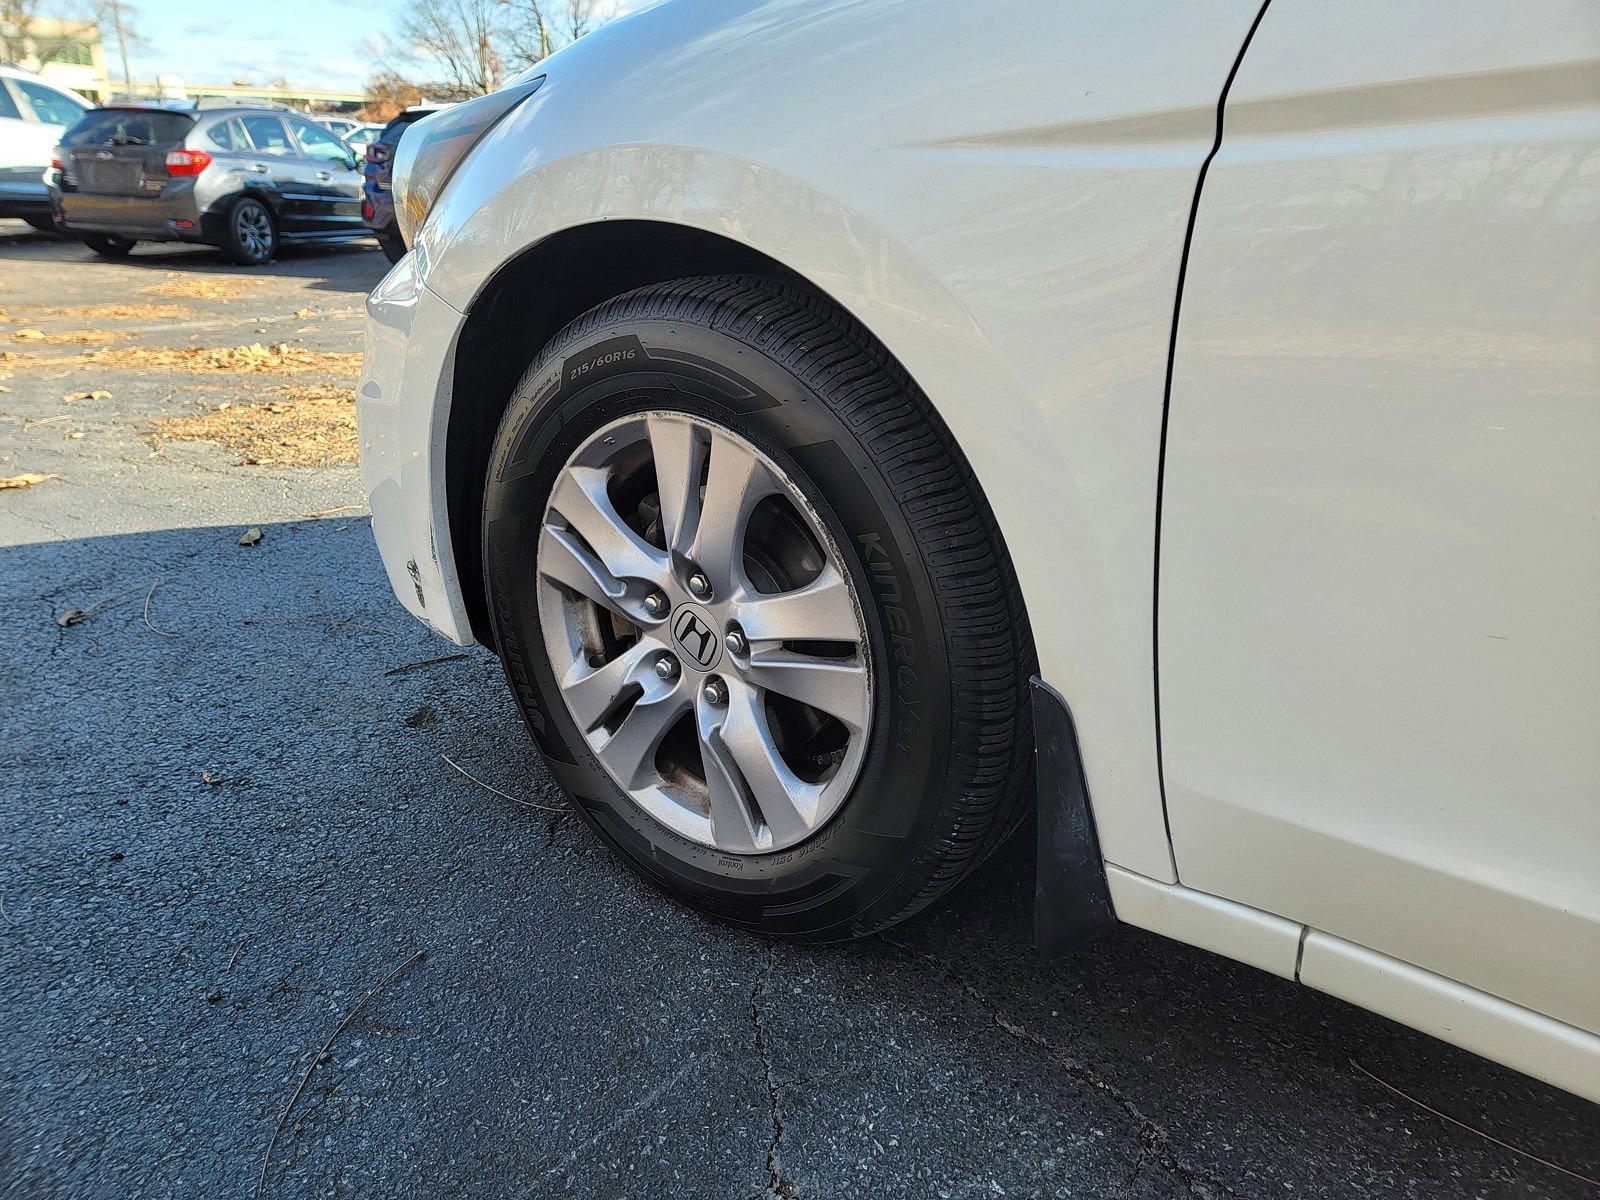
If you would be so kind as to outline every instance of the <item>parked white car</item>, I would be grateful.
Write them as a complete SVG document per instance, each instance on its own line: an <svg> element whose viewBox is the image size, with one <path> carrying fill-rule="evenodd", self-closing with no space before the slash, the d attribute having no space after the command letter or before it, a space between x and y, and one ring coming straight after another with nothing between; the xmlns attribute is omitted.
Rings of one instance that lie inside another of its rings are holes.
<svg viewBox="0 0 1600 1200"><path fill-rule="evenodd" d="M91 106L90 102L75 93L47 83L25 70L0 64L0 217L21 218L42 231L53 230L46 174L63 131Z"/></svg>
<svg viewBox="0 0 1600 1200"><path fill-rule="evenodd" d="M364 123L351 118L335 116L315 115L308 118L316 124L342 138L363 127Z"/></svg>
<svg viewBox="0 0 1600 1200"><path fill-rule="evenodd" d="M361 124L341 135L344 141L359 153L364 151L365 147L376 139L381 133L384 127L380 124Z"/></svg>
<svg viewBox="0 0 1600 1200"><path fill-rule="evenodd" d="M504 90L419 123L399 147L395 201L411 250L371 295L360 419L375 535L397 595L449 640L495 647L536 742L579 813L641 874L707 912L782 937L837 937L883 929L958 882L1037 803L1041 938L1059 945L1114 917L1296 979L1600 1101L1600 10L1587 0L1550 0L1534 22L1511 0L1090 2L1008 12L947 0L902 9L838 0L757 3L663 3L589 35Z"/></svg>

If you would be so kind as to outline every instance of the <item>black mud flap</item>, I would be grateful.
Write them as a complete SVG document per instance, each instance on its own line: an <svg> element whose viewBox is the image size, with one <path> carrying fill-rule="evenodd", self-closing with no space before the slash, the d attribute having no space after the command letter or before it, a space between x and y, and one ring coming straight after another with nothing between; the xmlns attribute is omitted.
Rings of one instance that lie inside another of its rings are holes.
<svg viewBox="0 0 1600 1200"><path fill-rule="evenodd" d="M1037 676L1030 680L1036 744L1037 850L1034 941L1037 953L1050 958L1068 953L1115 923L1103 860L1088 799L1075 727L1065 699Z"/></svg>

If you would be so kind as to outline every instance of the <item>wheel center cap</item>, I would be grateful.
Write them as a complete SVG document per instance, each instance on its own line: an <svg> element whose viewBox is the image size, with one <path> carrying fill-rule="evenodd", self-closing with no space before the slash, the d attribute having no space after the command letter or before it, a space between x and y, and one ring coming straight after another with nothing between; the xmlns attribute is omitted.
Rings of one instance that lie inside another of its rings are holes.
<svg viewBox="0 0 1600 1200"><path fill-rule="evenodd" d="M694 603L683 603L674 614L671 623L672 638L685 660L700 671L708 671L715 665L720 655L721 645L714 620L706 609Z"/></svg>

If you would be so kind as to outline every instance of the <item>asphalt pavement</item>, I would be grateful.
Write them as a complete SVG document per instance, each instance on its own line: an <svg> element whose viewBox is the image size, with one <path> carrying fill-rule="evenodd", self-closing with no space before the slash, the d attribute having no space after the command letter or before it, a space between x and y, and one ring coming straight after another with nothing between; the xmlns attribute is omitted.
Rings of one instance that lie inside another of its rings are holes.
<svg viewBox="0 0 1600 1200"><path fill-rule="evenodd" d="M352 468L241 466L219 447L151 445L148 422L199 401L158 370L96 377L72 366L14 368L0 393L0 477L28 471L59 476L0 496L0 1197L564 1197L695 1200L970 1197L1597 1197L1600 1109L1308 989L1143 932L1118 929L1065 960L1040 961L1029 948L1031 848L1020 836L937 908L881 937L827 946L773 945L686 912L632 877L568 810L525 736L492 655L447 645L407 617L387 591ZM236 344L288 320L311 348L358 350L360 297L384 272L371 248L294 253L260 273L235 271L205 249L143 249L116 265L0 221L0 308L103 302L176 271L224 279L255 274L249 303L209 301L132 337L141 345ZM261 380L216 378L205 397L250 400ZM62 391L94 384L112 396L63 406ZM71 328L70 311L39 327Z"/></svg>

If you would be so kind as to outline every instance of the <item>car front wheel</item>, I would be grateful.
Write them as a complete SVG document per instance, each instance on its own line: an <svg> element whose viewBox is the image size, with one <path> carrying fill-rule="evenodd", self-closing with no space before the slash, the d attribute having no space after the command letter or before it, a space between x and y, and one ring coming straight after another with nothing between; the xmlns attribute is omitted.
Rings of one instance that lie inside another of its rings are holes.
<svg viewBox="0 0 1600 1200"><path fill-rule="evenodd" d="M706 912L781 936L840 937L874 931L912 914L960 880L1013 826L1029 793L1031 638L1014 576L989 510L950 435L911 380L867 334L825 300L801 289L755 277L711 277L653 286L604 303L566 327L530 365L500 426L487 477L483 536L487 594L498 648L530 729L582 815L643 874Z"/></svg>

